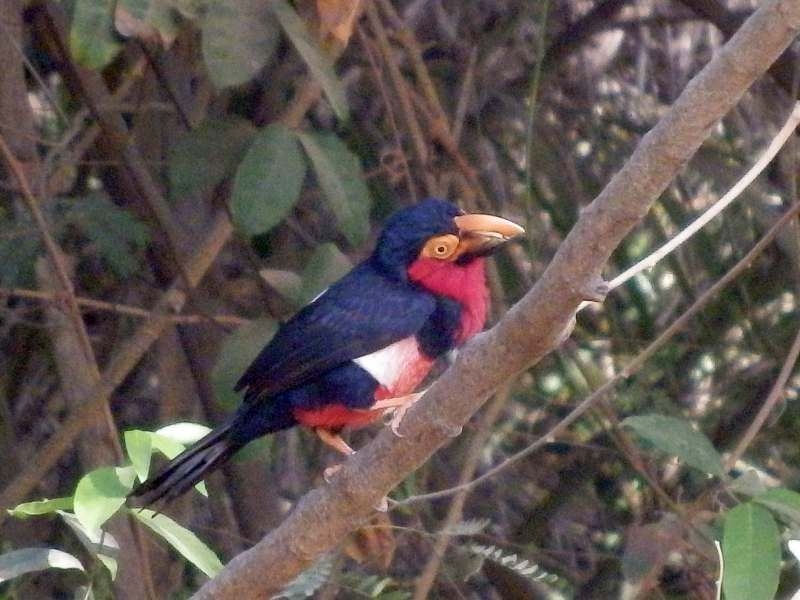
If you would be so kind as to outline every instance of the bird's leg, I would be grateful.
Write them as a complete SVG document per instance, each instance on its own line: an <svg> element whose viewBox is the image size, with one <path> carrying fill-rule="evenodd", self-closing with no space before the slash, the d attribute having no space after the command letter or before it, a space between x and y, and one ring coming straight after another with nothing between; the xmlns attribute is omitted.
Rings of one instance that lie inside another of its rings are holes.
<svg viewBox="0 0 800 600"><path fill-rule="evenodd" d="M384 410L392 412L392 418L390 422L390 426L394 434L400 437L404 437L399 431L399 427L408 409L422 397L427 390L424 390L420 392L404 396L379 400L370 408L373 410Z"/></svg>
<svg viewBox="0 0 800 600"><path fill-rule="evenodd" d="M348 457L356 453L342 438L338 433L334 433L329 430L322 428L315 428L314 431L322 442ZM337 471L341 469L341 463L327 468L323 471L323 478L328 482Z"/></svg>
<svg viewBox="0 0 800 600"><path fill-rule="evenodd" d="M350 447L342 438L338 433L334 433L327 429L322 428L317 428L313 429L322 442L341 453L347 456L354 454L355 450Z"/></svg>

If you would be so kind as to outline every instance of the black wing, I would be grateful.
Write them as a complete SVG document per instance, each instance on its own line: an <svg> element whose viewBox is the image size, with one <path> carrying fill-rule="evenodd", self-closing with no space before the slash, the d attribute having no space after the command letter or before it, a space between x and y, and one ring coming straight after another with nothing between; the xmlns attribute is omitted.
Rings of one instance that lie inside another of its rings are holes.
<svg viewBox="0 0 800 600"><path fill-rule="evenodd" d="M437 302L432 295L408 284L387 278L368 263L362 263L282 326L271 341L260 353L238 381L235 391L246 389L246 401L271 396L300 385L345 362L376 351L418 332L434 311Z"/></svg>

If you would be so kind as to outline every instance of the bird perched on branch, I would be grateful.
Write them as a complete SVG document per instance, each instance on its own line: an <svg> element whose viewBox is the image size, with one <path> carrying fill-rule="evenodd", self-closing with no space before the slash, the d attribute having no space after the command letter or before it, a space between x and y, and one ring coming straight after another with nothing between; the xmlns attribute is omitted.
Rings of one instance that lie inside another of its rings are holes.
<svg viewBox="0 0 800 600"><path fill-rule="evenodd" d="M466 214L451 203L437 199L429 199L399 211L389 218L372 254L285 323L239 379L235 390L244 392L244 401L230 419L170 462L159 474L135 488L130 496L145 505L181 495L253 439L298 425L313 429L322 441L348 456L354 452L339 435L343 428L370 424L388 410L396 411L391 425L395 432L404 412L422 394L414 393L439 357L462 344L484 327L489 304L485 277L485 257L503 243L524 232L515 223L492 215Z"/></svg>

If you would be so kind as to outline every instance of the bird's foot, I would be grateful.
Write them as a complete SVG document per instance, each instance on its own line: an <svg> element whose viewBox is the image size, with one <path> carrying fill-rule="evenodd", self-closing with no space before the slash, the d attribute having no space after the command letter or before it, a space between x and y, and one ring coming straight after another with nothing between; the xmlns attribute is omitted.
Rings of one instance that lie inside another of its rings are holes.
<svg viewBox="0 0 800 600"><path fill-rule="evenodd" d="M392 398L380 400L373 405L372 410L385 410L385 414L391 414L392 416L389 425L393 433L398 437L405 437L399 432L399 427L408 409L420 399L427 390L413 394L396 398Z"/></svg>

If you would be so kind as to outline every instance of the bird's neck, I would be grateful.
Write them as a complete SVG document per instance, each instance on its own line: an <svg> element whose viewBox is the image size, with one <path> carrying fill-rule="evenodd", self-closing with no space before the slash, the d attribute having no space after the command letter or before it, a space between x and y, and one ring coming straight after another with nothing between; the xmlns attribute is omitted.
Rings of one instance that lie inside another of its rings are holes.
<svg viewBox="0 0 800 600"><path fill-rule="evenodd" d="M456 300L462 307L461 321L456 342L462 343L483 329L487 317L489 296L485 278L485 258L476 258L465 264L461 264L420 257L409 266L407 272L409 280L416 283L431 293L439 296L443 296Z"/></svg>

